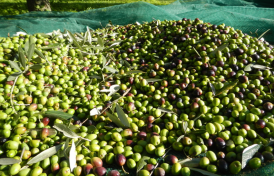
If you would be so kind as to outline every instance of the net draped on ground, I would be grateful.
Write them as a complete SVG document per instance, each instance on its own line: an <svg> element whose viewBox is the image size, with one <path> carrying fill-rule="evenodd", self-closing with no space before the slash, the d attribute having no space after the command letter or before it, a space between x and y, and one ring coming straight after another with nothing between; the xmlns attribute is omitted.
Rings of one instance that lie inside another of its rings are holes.
<svg viewBox="0 0 274 176"><path fill-rule="evenodd" d="M30 34L39 33L47 33L59 29L62 31L66 29L72 32L80 32L86 31L86 26L95 29L105 26L111 20L113 24L124 25L134 23L137 21L141 23L145 21L149 22L155 19L160 20L179 20L183 18L188 18L192 19L199 18L205 22L209 22L213 24L220 24L224 23L249 34L257 32L259 35L269 29L271 30L264 36L269 43L274 43L274 10L270 7L274 7L274 3L269 0L203 0L193 0L189 2L185 2L184 0L178 0L173 3L163 6L156 6L142 1L134 3L118 5L109 7L85 11L76 13L72 12L35 12L14 16L4 16L0 17L0 37L7 37L8 33L12 35L19 31L22 31L18 26L24 29Z"/></svg>
<svg viewBox="0 0 274 176"><path fill-rule="evenodd" d="M220 24L224 23L228 26L231 26L244 32L250 34L256 32L260 35L270 28L270 31L264 35L264 38L274 45L274 3L270 0L194 0L190 2L186 2L183 0L178 0L173 3L163 6L157 6L144 2L140 2L113 6L105 8L90 10L76 13L70 12L35 12L14 16L4 16L0 17L0 37L7 37L9 32L10 36L22 30L16 26L18 26L24 29L30 34L41 33L48 33L58 29L62 31L66 29L72 32L85 32L88 25L92 30L106 26L110 19L114 25L123 25L135 23L137 21L140 23L149 22L155 19L160 20L179 20L183 18L187 18L192 19L199 18L205 22L209 22L213 24ZM238 175L245 175L254 176L262 174L266 176L274 175L274 165L269 163L268 163L256 171L245 169ZM181 159L185 157L182 153L175 152L176 155ZM120 170L120 167L110 166L107 170L115 168ZM135 175L134 171L131 172Z"/></svg>

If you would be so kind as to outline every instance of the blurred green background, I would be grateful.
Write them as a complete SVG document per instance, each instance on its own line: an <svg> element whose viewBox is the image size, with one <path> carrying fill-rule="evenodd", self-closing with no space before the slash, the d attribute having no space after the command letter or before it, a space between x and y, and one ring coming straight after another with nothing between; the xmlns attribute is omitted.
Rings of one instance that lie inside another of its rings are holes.
<svg viewBox="0 0 274 176"><path fill-rule="evenodd" d="M116 5L141 1L147 2L156 5L166 5L171 3L175 1L176 0L50 0L52 11L60 11L75 12L94 9L106 7ZM16 15L26 13L28 12L26 0L0 0L0 15ZM187 0L190 1L192 0Z"/></svg>

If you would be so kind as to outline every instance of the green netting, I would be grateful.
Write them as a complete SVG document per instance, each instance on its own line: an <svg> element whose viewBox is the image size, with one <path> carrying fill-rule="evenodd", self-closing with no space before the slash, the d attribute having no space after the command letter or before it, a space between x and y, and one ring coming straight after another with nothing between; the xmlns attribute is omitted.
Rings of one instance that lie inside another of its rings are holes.
<svg viewBox="0 0 274 176"><path fill-rule="evenodd" d="M154 19L165 20L178 20L184 18L191 18L189 19L199 18L205 21L214 24L218 24L225 23L225 24L241 30L249 34L257 32L259 36L268 29L271 30L264 36L269 42L274 43L274 10L268 7L274 7L272 0L201 0L178 0L166 6L156 6L145 2L141 2L119 5L98 9L75 13L71 12L35 12L14 16L6 16L0 17L0 36L6 37L8 33L13 34L21 30L17 26L21 27L31 34L41 32L51 32L54 30L58 29L62 30L67 29L73 32L78 32L85 31L87 25L88 27L95 29L101 27L101 23L104 27L110 19L113 24L123 25L136 22L151 21Z"/></svg>
<svg viewBox="0 0 274 176"><path fill-rule="evenodd" d="M179 20L183 18L188 18L192 19L199 18L206 22L209 22L213 24L225 24L241 30L248 34L256 32L260 35L268 29L271 30L263 36L269 42L274 43L274 9L269 7L274 7L272 0L194 0L190 1L178 0L173 3L165 6L157 6L144 2L140 2L120 5L75 13L65 12L36 12L15 16L8 16L0 17L0 37L6 37L8 33L13 34L21 30L16 26L19 26L32 34L40 32L48 33L58 29L62 31L66 29L72 32L81 32L86 31L86 26L95 29L106 25L110 19L114 25L125 25L131 23L149 21L156 19L163 20ZM274 164L268 163L256 171L245 169L238 175L243 175L256 176L262 174L266 176L274 175ZM185 158L184 157L183 153L173 152L179 159ZM112 166L106 166L109 170L114 168L121 170L121 168L116 166L110 165ZM136 175L135 170L131 170L131 175ZM196 175L202 175L197 173L196 173Z"/></svg>

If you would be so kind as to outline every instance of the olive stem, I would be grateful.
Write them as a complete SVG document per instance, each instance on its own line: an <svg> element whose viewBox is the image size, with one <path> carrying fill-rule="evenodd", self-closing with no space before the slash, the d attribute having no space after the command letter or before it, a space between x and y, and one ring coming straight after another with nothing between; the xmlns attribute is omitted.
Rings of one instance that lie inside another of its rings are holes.
<svg viewBox="0 0 274 176"><path fill-rule="evenodd" d="M170 147L168 147L166 152L163 156L162 155L160 159L159 157L159 160L152 171L151 172L149 176L153 176L152 175L154 171L158 166L159 164L167 154L171 149L171 145Z"/></svg>
<svg viewBox="0 0 274 176"><path fill-rule="evenodd" d="M17 112L14 107L13 103L13 99L12 94L16 83L19 76L18 75L15 79L14 83L11 89L10 99L10 103L12 107L13 111L14 109L15 114L17 114Z"/></svg>
<svg viewBox="0 0 274 176"><path fill-rule="evenodd" d="M122 165L122 169L125 174L129 174L124 168Z"/></svg>

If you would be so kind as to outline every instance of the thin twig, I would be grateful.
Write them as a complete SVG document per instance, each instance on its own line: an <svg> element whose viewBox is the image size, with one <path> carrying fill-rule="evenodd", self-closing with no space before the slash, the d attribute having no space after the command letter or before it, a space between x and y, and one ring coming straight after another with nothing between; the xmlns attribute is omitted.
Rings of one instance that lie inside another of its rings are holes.
<svg viewBox="0 0 274 176"><path fill-rule="evenodd" d="M171 149L171 145L170 147L168 147L166 152L159 160L152 171L151 170L150 176L152 176L152 175L154 171L158 166L159 164L167 154Z"/></svg>

